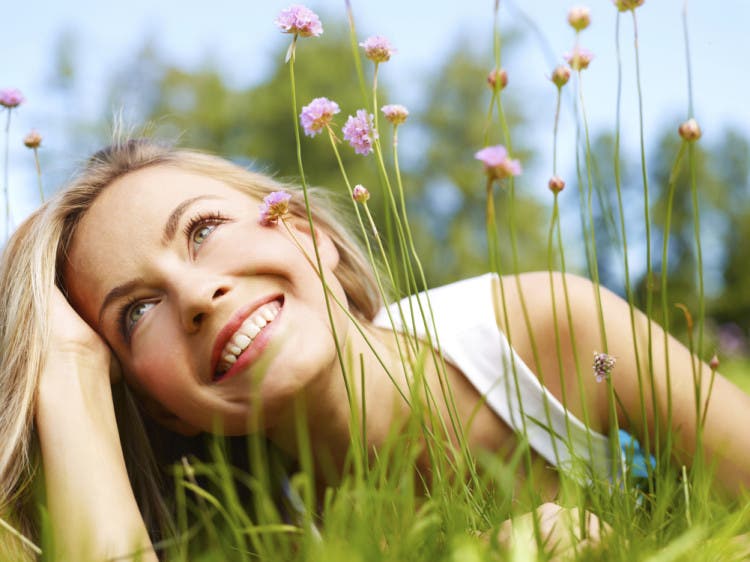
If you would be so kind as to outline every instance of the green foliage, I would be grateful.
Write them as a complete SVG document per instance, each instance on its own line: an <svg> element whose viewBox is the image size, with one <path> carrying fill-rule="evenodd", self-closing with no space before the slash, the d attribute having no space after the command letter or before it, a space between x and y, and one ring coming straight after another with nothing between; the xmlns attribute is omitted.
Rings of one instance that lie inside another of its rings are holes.
<svg viewBox="0 0 750 562"><path fill-rule="evenodd" d="M476 108L488 108L492 94L485 82L491 56L474 54L468 43L459 44L422 88L428 94L424 106L415 108L400 134L401 167L413 234L424 263L429 285L438 285L487 270L484 219L484 174L472 155L486 143L502 142L495 132L488 136L485 114ZM128 107L128 117L149 124L154 134L193 147L207 150L294 182L298 176L292 116L288 66L283 62L289 43L279 42L268 77L258 84L242 88L233 87L210 62L193 71L165 62L151 41L146 41L136 56L113 75L107 107ZM341 25L327 24L324 39L297 43L295 67L298 110L315 97L327 96L342 107L334 122L337 136L348 115L365 106L372 112L372 99L363 100L350 48L348 33ZM508 256L507 269L511 269L508 225L513 217L521 245L521 269L541 269L546 264L545 233L547 212L542 204L523 192L527 185L521 180L512 209L504 192L499 193L501 250ZM314 138L302 137L302 149L308 183L325 186L345 198L348 194L326 134ZM372 194L370 205L379 231L386 233L384 188L373 158L357 155L344 143L339 148L351 182L364 184ZM511 131L517 131L529 123L512 96L503 95ZM388 166L392 162L390 126L381 118L381 138ZM378 106L391 102L387 86L388 67L382 67ZM535 156L529 146L518 146L513 155L529 162ZM372 78L372 64L364 60L366 79ZM506 48L511 53L514 40L509 38Z"/></svg>

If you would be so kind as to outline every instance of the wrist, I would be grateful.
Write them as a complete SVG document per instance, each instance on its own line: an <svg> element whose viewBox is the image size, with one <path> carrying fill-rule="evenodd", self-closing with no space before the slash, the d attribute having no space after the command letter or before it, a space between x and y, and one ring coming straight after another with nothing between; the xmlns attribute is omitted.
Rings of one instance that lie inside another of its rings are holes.
<svg viewBox="0 0 750 562"><path fill-rule="evenodd" d="M109 358L93 357L76 354L50 354L47 358L38 385L37 417L50 412L54 417L58 413L63 416L72 414L73 411L87 412L98 417L103 413L108 416L112 406L112 396L109 378Z"/></svg>

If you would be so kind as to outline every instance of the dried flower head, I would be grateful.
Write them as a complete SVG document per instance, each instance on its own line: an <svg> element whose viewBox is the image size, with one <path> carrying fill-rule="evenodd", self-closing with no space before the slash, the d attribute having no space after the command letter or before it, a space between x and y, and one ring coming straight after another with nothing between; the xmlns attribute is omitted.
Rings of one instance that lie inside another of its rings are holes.
<svg viewBox="0 0 750 562"><path fill-rule="evenodd" d="M594 352L593 371L597 382L601 382L601 381L609 378L615 366L616 362L615 358L605 353Z"/></svg>
<svg viewBox="0 0 750 562"><path fill-rule="evenodd" d="M361 109L356 112L356 116L349 116L345 124L342 129L344 139L348 141L357 154L368 155L373 151L373 143L378 138L378 134L374 127L373 120L373 115L368 113L365 109Z"/></svg>
<svg viewBox="0 0 750 562"><path fill-rule="evenodd" d="M582 31L590 25L590 8L578 6L570 9L568 13L568 23L578 32Z"/></svg>
<svg viewBox="0 0 750 562"><path fill-rule="evenodd" d="M638 7L644 4L645 0L613 0L614 4L620 12L634 10Z"/></svg>
<svg viewBox="0 0 750 562"><path fill-rule="evenodd" d="M501 179L519 175L523 172L519 161L514 159L509 158L507 151L503 145L496 145L487 147L475 153L475 158L484 164L485 171L491 179Z"/></svg>
<svg viewBox="0 0 750 562"><path fill-rule="evenodd" d="M359 44L365 51L365 56L376 63L387 62L396 51L392 46L387 38L377 35L379 36L371 36Z"/></svg>
<svg viewBox="0 0 750 562"><path fill-rule="evenodd" d="M23 103L25 99L20 90L13 88L0 90L0 105L9 109L17 107Z"/></svg>
<svg viewBox="0 0 750 562"><path fill-rule="evenodd" d="M565 183L563 179L556 175L549 179L548 185L549 189L554 193L558 193L562 191L565 187Z"/></svg>
<svg viewBox="0 0 750 562"><path fill-rule="evenodd" d="M370 197L370 193L365 187L359 184L353 188L352 192L352 196L354 200L360 203L366 202Z"/></svg>
<svg viewBox="0 0 750 562"><path fill-rule="evenodd" d="M499 91L503 89L507 86L508 82L508 75L506 69L498 69L496 68L489 72L487 78L487 82L491 89Z"/></svg>
<svg viewBox="0 0 750 562"><path fill-rule="evenodd" d="M568 82L570 78L571 72L570 68L564 65L558 65L553 71L550 79L558 88L562 88Z"/></svg>
<svg viewBox="0 0 750 562"><path fill-rule="evenodd" d="M40 133L34 129L33 129L24 137L23 141L25 146L31 149L35 149L39 147L43 139Z"/></svg>
<svg viewBox="0 0 750 562"><path fill-rule="evenodd" d="M394 125L399 125L405 122L409 114L409 112L405 106L397 104L390 104L382 106L381 110L388 121Z"/></svg>
<svg viewBox="0 0 750 562"><path fill-rule="evenodd" d="M314 137L329 125L334 115L340 112L338 104L324 97L319 97L314 99L307 105L302 108L300 115L300 122L307 136Z"/></svg>
<svg viewBox="0 0 750 562"><path fill-rule="evenodd" d="M281 11L274 23L285 33L295 34L304 37L315 37L320 36L323 32L323 28L319 18L313 11L303 5L295 4Z"/></svg>
<svg viewBox="0 0 750 562"><path fill-rule="evenodd" d="M579 71L587 68L594 57L593 53L587 49L580 47L576 45L572 52L563 54L565 59L573 70Z"/></svg>
<svg viewBox="0 0 750 562"><path fill-rule="evenodd" d="M690 118L689 120L681 124L678 129L679 134L685 141L692 142L697 140L702 136L702 132L697 122L694 118Z"/></svg>
<svg viewBox="0 0 750 562"><path fill-rule="evenodd" d="M291 198L291 194L283 191L275 191L265 197L260 207L260 214L259 221L262 225L267 226L275 225L280 220L284 218L289 213L289 202Z"/></svg>

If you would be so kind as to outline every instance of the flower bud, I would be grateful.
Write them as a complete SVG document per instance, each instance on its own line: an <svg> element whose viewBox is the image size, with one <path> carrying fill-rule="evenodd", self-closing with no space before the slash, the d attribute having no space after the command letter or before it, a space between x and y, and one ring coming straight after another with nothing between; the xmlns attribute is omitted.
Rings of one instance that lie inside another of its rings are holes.
<svg viewBox="0 0 750 562"><path fill-rule="evenodd" d="M645 0L613 0L613 2L617 8L621 12L626 12L624 11L634 10L638 7L644 4Z"/></svg>
<svg viewBox="0 0 750 562"><path fill-rule="evenodd" d="M554 69L550 79L558 88L562 88L570 79L571 72L570 68L564 65L559 65Z"/></svg>
<svg viewBox="0 0 750 562"><path fill-rule="evenodd" d="M387 38L380 36L372 36L359 44L365 51L365 56L369 59L376 63L387 62L396 51L392 46Z"/></svg>
<svg viewBox="0 0 750 562"><path fill-rule="evenodd" d="M692 142L698 140L702 134L701 130L697 122L694 118L690 118L689 120L681 124L678 129L679 134L685 141Z"/></svg>
<svg viewBox="0 0 750 562"><path fill-rule="evenodd" d="M388 121L394 125L399 125L405 122L409 114L408 109L402 105L398 104L389 104L382 107L381 110Z"/></svg>
<svg viewBox="0 0 750 562"><path fill-rule="evenodd" d="M549 180L548 185L549 189L554 193L558 193L562 191L565 187L565 183L563 179L558 176L554 176Z"/></svg>
<svg viewBox="0 0 750 562"><path fill-rule="evenodd" d="M586 69L594 57L593 53L589 50L576 45L571 53L565 53L564 57L572 69L578 71Z"/></svg>
<svg viewBox="0 0 750 562"><path fill-rule="evenodd" d="M714 354L710 360L709 365L712 371L716 371L719 367L720 366L720 362L716 354Z"/></svg>
<svg viewBox="0 0 750 562"><path fill-rule="evenodd" d="M40 133L33 129L24 137L23 141L25 146L31 149L35 149L39 147L42 141L42 137Z"/></svg>
<svg viewBox="0 0 750 562"><path fill-rule="evenodd" d="M568 14L568 23L578 32L582 31L590 25L590 10L586 7L579 7L581 6L571 8Z"/></svg>
<svg viewBox="0 0 750 562"><path fill-rule="evenodd" d="M352 198L356 201L360 203L364 203L370 198L370 194L368 190L362 185L358 184L353 188L352 193Z"/></svg>
<svg viewBox="0 0 750 562"><path fill-rule="evenodd" d="M507 86L508 82L508 75L506 69L494 69L490 71L487 77L487 82L492 89L498 91L503 90Z"/></svg>

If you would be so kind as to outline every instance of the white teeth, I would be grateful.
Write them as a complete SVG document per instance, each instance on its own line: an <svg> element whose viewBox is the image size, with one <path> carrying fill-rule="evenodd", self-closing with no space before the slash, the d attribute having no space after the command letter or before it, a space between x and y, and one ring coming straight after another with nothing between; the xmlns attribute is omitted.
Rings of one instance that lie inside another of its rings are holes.
<svg viewBox="0 0 750 562"><path fill-rule="evenodd" d="M221 354L221 358L217 366L216 372L221 375L228 370L237 360L238 356L251 345L253 340L267 324L274 320L282 308L278 302L274 301L262 306L246 319L227 343Z"/></svg>
<svg viewBox="0 0 750 562"><path fill-rule="evenodd" d="M269 308L264 308L260 311L264 319L268 322L272 321L275 317L276 316L276 312Z"/></svg>
<svg viewBox="0 0 750 562"><path fill-rule="evenodd" d="M232 339L233 344L237 346L241 350L247 347L252 341L252 339L246 335L241 333L237 333ZM236 353L240 353L240 351Z"/></svg>

